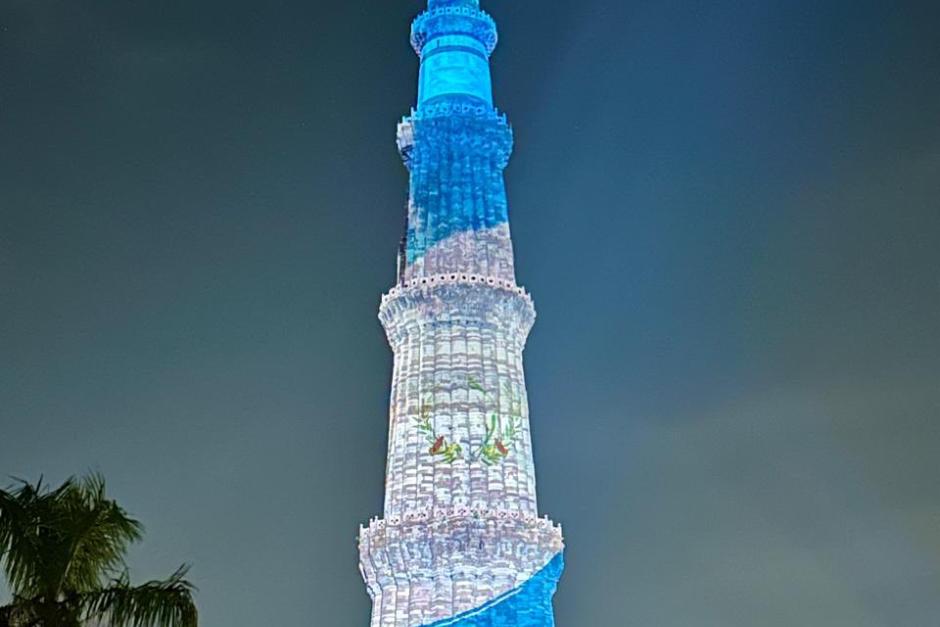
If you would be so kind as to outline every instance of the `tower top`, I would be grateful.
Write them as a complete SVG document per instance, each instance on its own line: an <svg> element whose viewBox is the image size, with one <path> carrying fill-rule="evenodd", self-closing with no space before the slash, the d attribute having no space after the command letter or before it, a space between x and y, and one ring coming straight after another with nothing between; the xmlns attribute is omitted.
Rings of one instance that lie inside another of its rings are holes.
<svg viewBox="0 0 940 627"><path fill-rule="evenodd" d="M459 96L470 97L489 106L493 105L489 63L489 58L497 43L497 29L494 20L479 8L479 0L429 0L428 9L416 18L412 25L411 44L421 60L418 101L418 109L425 101L448 96Z"/></svg>

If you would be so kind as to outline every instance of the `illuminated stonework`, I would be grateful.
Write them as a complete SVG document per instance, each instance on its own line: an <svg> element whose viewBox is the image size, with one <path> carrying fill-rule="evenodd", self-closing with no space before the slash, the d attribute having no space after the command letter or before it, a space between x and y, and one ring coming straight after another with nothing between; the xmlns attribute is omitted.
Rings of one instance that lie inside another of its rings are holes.
<svg viewBox="0 0 940 627"><path fill-rule="evenodd" d="M384 515L360 530L360 567L373 603L372 627L460 625L497 626L554 626L551 599L563 566L561 529L546 518L539 519L522 353L536 314L530 296L516 284L503 172L512 151L512 132L505 117L493 108L488 59L497 42L495 22L479 8L477 0L430 0L428 10L414 21L411 41L421 59L418 105L398 126L398 147L411 176L406 235L401 252L398 283L382 300L379 314L395 356L390 405L390 425Z"/></svg>

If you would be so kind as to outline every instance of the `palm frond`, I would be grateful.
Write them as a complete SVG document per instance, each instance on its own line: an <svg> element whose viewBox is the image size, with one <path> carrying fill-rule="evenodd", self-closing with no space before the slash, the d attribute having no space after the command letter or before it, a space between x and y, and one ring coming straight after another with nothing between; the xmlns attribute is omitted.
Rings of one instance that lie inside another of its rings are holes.
<svg viewBox="0 0 940 627"><path fill-rule="evenodd" d="M17 623L14 623L13 613L16 608L10 605L0 607L0 627L15 627Z"/></svg>
<svg viewBox="0 0 940 627"><path fill-rule="evenodd" d="M103 590L82 595L82 603L86 620L96 620L111 627L198 627L198 614L193 598L194 586L185 578L189 567L183 566L168 579L160 581L151 581L139 586L131 586L126 575L112 582L111 586Z"/></svg>
<svg viewBox="0 0 940 627"><path fill-rule="evenodd" d="M23 480L5 490L0 490L0 561L9 586L15 594L24 597L32 597L44 593L59 577L49 547L57 542L57 522L60 518L61 502L65 494L74 484L72 479L67 480L62 486L54 490L42 487L42 479L34 486Z"/></svg>
<svg viewBox="0 0 940 627"><path fill-rule="evenodd" d="M62 573L61 588L68 591L83 592L98 588L107 576L112 576L124 566L123 558L130 544L142 538L142 525L130 516L114 501L107 498L104 479L99 475L91 475L78 482L67 492L58 525L63 541L59 556L64 562L61 566Z"/></svg>
<svg viewBox="0 0 940 627"><path fill-rule="evenodd" d="M49 602L56 601L63 594L84 592L96 589L121 569L128 546L141 538L142 527L112 500L106 497L104 479L98 474L78 480L71 478L54 490L44 487L41 480L35 485L22 481L9 490L0 490L0 557L5 575L12 590L22 597L42 597Z"/></svg>
<svg viewBox="0 0 940 627"><path fill-rule="evenodd" d="M38 613L33 603L29 601L15 600L13 603L0 607L0 627L34 627L40 625Z"/></svg>
<svg viewBox="0 0 940 627"><path fill-rule="evenodd" d="M99 474L80 479L70 478L58 488L52 490L40 481L34 485L22 480L0 493L0 566L14 595L13 603L0 608L0 627L78 627L85 625L116 627L197 627L197 613L193 600L193 587L185 578L188 569L182 568L165 581L152 581L137 587L131 586L123 559L129 545L142 537L142 525L106 496L105 481Z"/></svg>

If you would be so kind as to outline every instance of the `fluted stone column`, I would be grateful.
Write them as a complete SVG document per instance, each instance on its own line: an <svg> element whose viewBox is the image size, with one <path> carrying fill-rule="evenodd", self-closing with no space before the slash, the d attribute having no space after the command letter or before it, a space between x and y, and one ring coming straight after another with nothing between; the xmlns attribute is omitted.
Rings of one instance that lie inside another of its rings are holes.
<svg viewBox="0 0 940 627"><path fill-rule="evenodd" d="M522 352L536 315L531 297L516 284L503 171L512 152L512 134L505 117L494 109L488 60L497 42L496 25L475 0L430 0L428 9L412 25L412 43L421 60L417 107L398 126L398 146L410 176L407 230L401 253L399 283L382 298L379 315L395 355L389 418L389 440L384 517L375 519L360 532L360 567L373 601L372 627L436 625L553 625L551 598L562 567L563 544L560 527L539 516Z"/></svg>

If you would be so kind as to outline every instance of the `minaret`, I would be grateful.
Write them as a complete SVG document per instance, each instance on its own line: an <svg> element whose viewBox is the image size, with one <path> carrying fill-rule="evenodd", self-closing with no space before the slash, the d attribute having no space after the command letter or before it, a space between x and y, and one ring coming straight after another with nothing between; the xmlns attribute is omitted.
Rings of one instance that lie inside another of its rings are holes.
<svg viewBox="0 0 940 627"><path fill-rule="evenodd" d="M552 596L563 566L561 528L538 516L530 427L522 354L535 314L530 296L516 284L503 172L512 151L512 133L505 117L494 108L488 60L497 43L496 25L475 0L429 0L429 7L412 24L411 42L421 61L417 105L398 127L398 147L410 175L407 228L400 252L398 283L382 299L379 315L394 353L384 514L359 531L360 568L373 602L372 627L467 625L553 626Z"/></svg>

